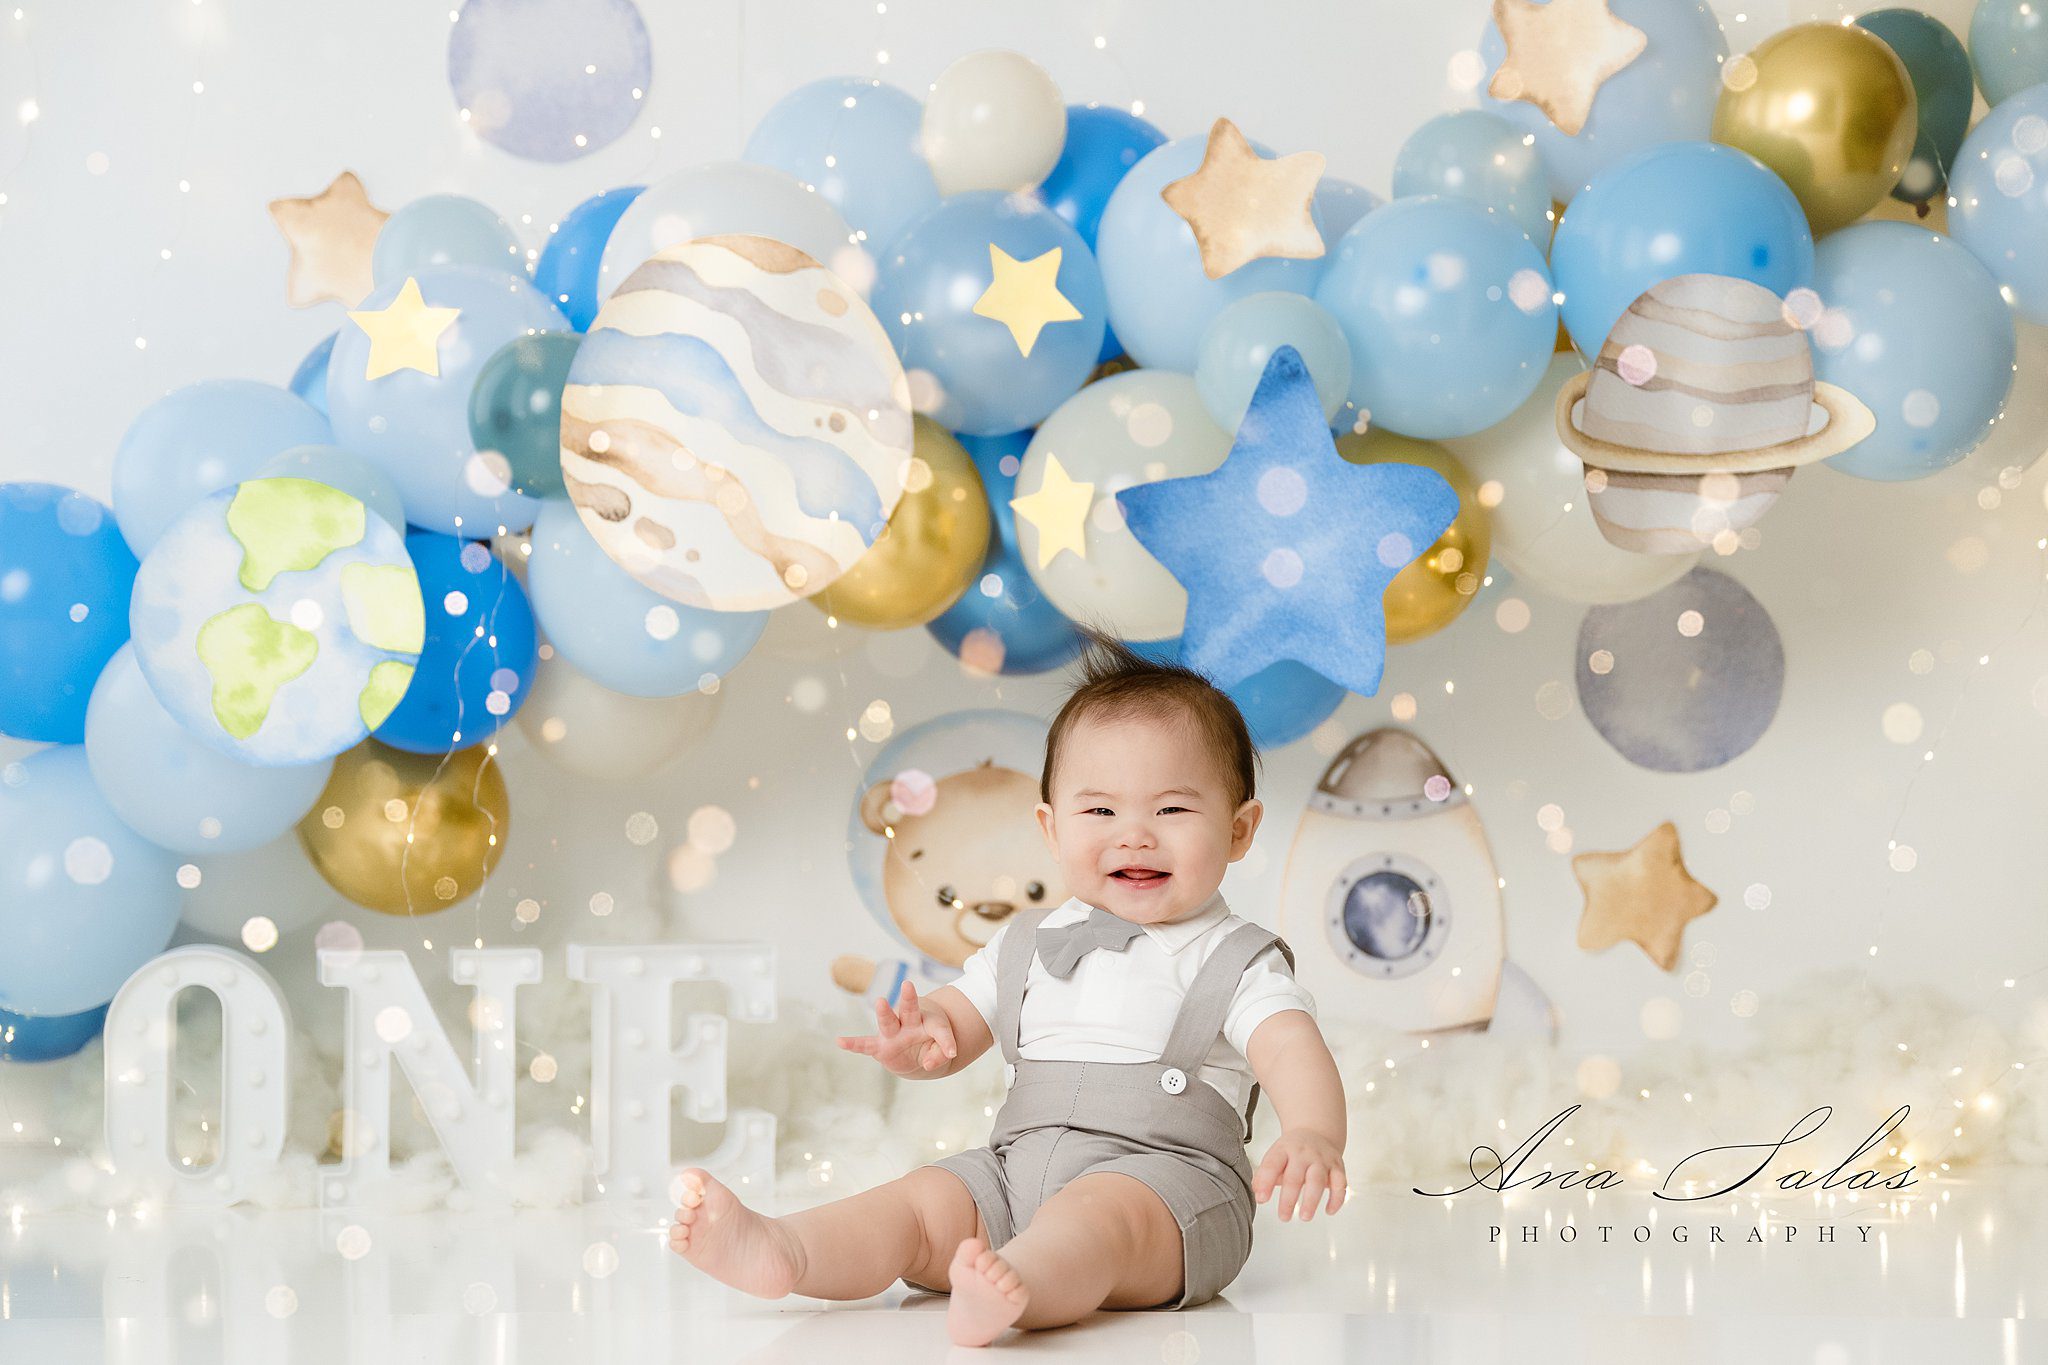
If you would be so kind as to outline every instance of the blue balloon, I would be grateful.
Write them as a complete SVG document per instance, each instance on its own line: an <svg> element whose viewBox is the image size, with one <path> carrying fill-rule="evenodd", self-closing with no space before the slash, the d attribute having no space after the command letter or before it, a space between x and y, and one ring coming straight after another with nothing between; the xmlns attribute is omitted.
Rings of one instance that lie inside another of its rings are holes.
<svg viewBox="0 0 2048 1365"><path fill-rule="evenodd" d="M973 191L950 196L907 226L882 261L870 302L896 346L906 370L928 371L938 384L938 404L929 414L950 429L981 435L1003 434L1035 425L1082 386L1098 361L1107 314L1102 282L1093 256L1072 226L1030 197L994 191ZM1022 342L1003 321L973 311L994 280L993 251L999 249L1020 264L1060 251L1055 286L1080 317L1047 323Z"/></svg>
<svg viewBox="0 0 2048 1365"><path fill-rule="evenodd" d="M974 462L991 504L992 533L989 551L979 577L953 605L925 627L946 649L979 671L1014 675L1039 673L1058 668L1077 657L1086 642L1071 621L1047 600L1030 577L1018 552L1014 510L1010 505L1017 473L1032 433L1026 430L992 437L958 436Z"/></svg>
<svg viewBox="0 0 2048 1365"><path fill-rule="evenodd" d="M112 506L131 550L142 558L174 519L205 494L247 480L271 457L294 446L329 443L334 439L327 418L299 395L277 386L246 380L206 380L180 388L151 404L130 425L115 454L112 481Z"/></svg>
<svg viewBox="0 0 2048 1365"><path fill-rule="evenodd" d="M1035 193L1074 228L1092 251L1096 246L1101 218L1118 183L1146 155L1167 141L1165 134L1149 121L1120 109L1091 104L1068 106L1065 143L1059 160Z"/></svg>
<svg viewBox="0 0 2048 1365"><path fill-rule="evenodd" d="M2048 83L2010 97L1993 109L1968 135L1950 175L1951 234L1978 258L2008 292L2013 307L2031 322L2048 325L2048 147L2034 131L2048 115Z"/></svg>
<svg viewBox="0 0 2048 1365"><path fill-rule="evenodd" d="M1995 108L2022 91L2048 81L2048 24L2044 24L2040 0L1979 0L1973 12L1968 33L1968 54L1987 103Z"/></svg>
<svg viewBox="0 0 2048 1365"><path fill-rule="evenodd" d="M1394 166L1392 185L1396 198L1435 194L1470 200L1510 220L1542 250L1548 250L1551 232L1551 199L1542 159L1520 129L1499 116L1480 110L1464 110L1438 116L1422 124L1401 147Z"/></svg>
<svg viewBox="0 0 2048 1365"><path fill-rule="evenodd" d="M327 417L327 374L332 351L339 333L330 333L305 356L295 370L289 383L290 390L304 400L324 417Z"/></svg>
<svg viewBox="0 0 2048 1365"><path fill-rule="evenodd" d="M1838 315L1843 326L1813 328L1815 377L1845 389L1869 406L1877 422L1875 433L1826 462L1844 472L1876 480L1923 478L1959 460L1984 439L2001 409L2013 376L2016 342L2011 314L1989 272L1958 243L1909 223L1878 221L1853 225L1824 236L1816 251L1814 288L1831 315Z"/></svg>
<svg viewBox="0 0 2048 1365"><path fill-rule="evenodd" d="M87 706L96 677L129 636L129 601L138 564L105 505L70 489L41 483L0 483L0 734L37 742L76 744L84 738Z"/></svg>
<svg viewBox="0 0 2048 1365"><path fill-rule="evenodd" d="M434 194L412 201L391 214L379 232L372 253L372 274L378 291L402 284L404 279L426 270L454 266L469 266L507 273L527 274L527 263L516 232L495 210L476 200L454 194Z"/></svg>
<svg viewBox="0 0 2048 1365"><path fill-rule="evenodd" d="M1523 99L1495 99L1487 89L1506 51L1498 28L1489 20L1482 34L1480 52L1487 74L1480 85L1481 108L1503 117L1533 138L1548 175L1550 197L1567 204L1604 170L1637 153L1664 142L1708 139L1721 89L1722 62L1729 53L1721 25L1706 0L1611 0L1611 14L1645 34L1644 51L1600 85L1589 116L1576 134L1566 134L1535 104Z"/></svg>
<svg viewBox="0 0 2048 1365"><path fill-rule="evenodd" d="M245 764L191 735L159 702L146 683L132 646L124 646L102 671L87 711L85 751L98 791L124 823L152 844L187 854L241 852L270 842L292 829L323 791L333 761L286 767L259 767Z"/></svg>
<svg viewBox="0 0 2048 1365"><path fill-rule="evenodd" d="M1351 348L1352 373L1349 399L1377 427L1427 440L1468 435L1506 418L1536 389L1555 349L1557 311L1541 251L1512 223L1464 200L1431 196L1395 201L1361 219L1337 244L1315 299L1338 321Z"/></svg>
<svg viewBox="0 0 2048 1365"><path fill-rule="evenodd" d="M460 310L437 339L438 375L406 367L368 379L372 347L369 333L353 321L343 328L333 353L328 382L334 442L368 458L389 474L399 489L411 524L445 534L490 535L529 528L539 502L511 490L509 464L500 456L479 454L472 440L469 416L470 394L484 365L507 341L533 331L568 331L567 319L522 277L468 267L439 267L415 276L426 306ZM378 311L393 306L402 283L380 286L358 310ZM330 440L326 435L291 444Z"/></svg>
<svg viewBox="0 0 2048 1365"><path fill-rule="evenodd" d="M107 1004L76 1014L52 1016L27 1016L0 1009L0 1061L30 1063L57 1060L77 1053L99 1036L103 1028Z"/></svg>
<svg viewBox="0 0 2048 1365"><path fill-rule="evenodd" d="M742 160L775 168L811 186L837 209L873 255L883 253L910 221L934 206L940 197L934 178L920 151L921 101L902 90L871 79L846 77L818 80L789 92L767 111L745 145Z"/></svg>
<svg viewBox="0 0 2048 1365"><path fill-rule="evenodd" d="M634 697L668 697L698 690L706 677L721 678L749 652L766 628L767 611L715 611L676 602L644 586L603 552L570 502L553 498L543 505L532 531L526 581L535 612L551 646L571 664L605 688Z"/></svg>
<svg viewBox="0 0 2048 1365"><path fill-rule="evenodd" d="M108 1003L129 975L167 945L178 920L179 896L174 855L147 842L123 824L95 787L83 745L62 745L37 751L0 769L0 959L0 1009L35 1016L78 1014Z"/></svg>
<svg viewBox="0 0 2048 1365"><path fill-rule="evenodd" d="M1143 366L1193 373L1200 338L1209 321L1229 303L1248 294L1272 290L1311 294L1322 274L1325 260L1267 258L1252 261L1214 280L1207 276L1192 228L1159 194L1167 184L1194 174L1203 162L1208 137L1196 135L1173 140L1148 153L1117 185L1099 223L1097 251L1112 324L1128 353ZM1332 235L1323 230L1325 247L1333 245ZM1271 156L1267 148L1252 144L1261 156ZM1320 209L1313 210L1321 230Z"/></svg>
<svg viewBox="0 0 2048 1365"><path fill-rule="evenodd" d="M599 308L598 277L603 250L616 223L644 187L633 186L604 191L579 204L553 230L533 269L534 286L561 308L577 333L587 331Z"/></svg>
<svg viewBox="0 0 2048 1365"><path fill-rule="evenodd" d="M364 503L394 529L402 530L406 523L404 507L396 484L381 468L350 451L331 445L306 445L287 450L266 462L253 477L291 477L308 479L345 491Z"/></svg>
<svg viewBox="0 0 2048 1365"><path fill-rule="evenodd" d="M1388 202L1380 196L1352 182L1326 176L1317 183L1314 199L1314 214L1327 244L1342 237L1358 220Z"/></svg>
<svg viewBox="0 0 2048 1365"><path fill-rule="evenodd" d="M1295 660L1283 660L1224 690L1242 714L1256 747L1264 751L1304 737L1335 711L1348 694L1345 688ZM1179 637L1158 641L1126 641L1131 650L1157 662L1180 664L1182 641Z"/></svg>
<svg viewBox="0 0 2048 1365"><path fill-rule="evenodd" d="M1562 317L1576 347L1587 356L1596 355L1613 325L1642 293L1664 280L1697 272L1748 279L1783 295L1812 282L1813 242L1803 210L1787 185L1753 156L1734 148L1709 142L1678 142L1645 150L1601 172L1570 206L1558 226L1550 253L1552 275L1564 297Z"/></svg>
<svg viewBox="0 0 2048 1365"><path fill-rule="evenodd" d="M1283 345L1293 346L1307 365L1327 422L1344 404L1352 381L1351 350L1339 322L1312 299L1283 291L1245 296L1228 306L1212 320L1202 339L1195 378L1205 408L1220 427L1235 434L1274 351Z"/></svg>
<svg viewBox="0 0 2048 1365"><path fill-rule="evenodd" d="M493 736L526 700L537 663L535 620L526 594L515 577L485 543L416 530L406 535L406 549L413 560L426 606L425 644L413 677L401 702L372 735L393 747L417 753L449 753Z"/></svg>

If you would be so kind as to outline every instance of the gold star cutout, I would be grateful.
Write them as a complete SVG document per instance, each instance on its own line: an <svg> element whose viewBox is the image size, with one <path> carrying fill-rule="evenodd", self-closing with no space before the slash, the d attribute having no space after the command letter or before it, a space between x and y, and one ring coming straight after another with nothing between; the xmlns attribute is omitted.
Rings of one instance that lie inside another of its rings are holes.
<svg viewBox="0 0 2048 1365"><path fill-rule="evenodd" d="M993 280L971 309L975 314L997 320L1008 327L1021 354L1028 358L1042 329L1049 323L1082 319L1082 314L1055 286L1063 249L1056 247L1028 261L1019 262L994 243L989 243Z"/></svg>
<svg viewBox="0 0 2048 1365"><path fill-rule="evenodd" d="M302 307L330 299L352 306L368 295L374 287L371 266L373 245L388 215L371 204L357 175L344 170L320 195L304 198L286 198L270 201L267 208L291 248L287 295L290 306Z"/></svg>
<svg viewBox="0 0 2048 1365"><path fill-rule="evenodd" d="M1626 939L1637 943L1660 969L1674 971L1686 922L1708 912L1718 902L1715 894L1693 879L1683 866L1676 827L1667 820L1625 853L1591 852L1574 856L1573 868L1586 898L1576 942L1583 949L1598 951Z"/></svg>
<svg viewBox="0 0 2048 1365"><path fill-rule="evenodd" d="M1208 278L1219 278L1252 261L1263 258L1316 259L1325 254L1325 245L1312 217L1311 205L1326 162L1321 153L1303 152L1269 160L1261 157L1229 118L1218 118L1210 132L1202 165L1194 174L1169 183L1160 191L1162 199L1193 229Z"/></svg>
<svg viewBox="0 0 2048 1365"><path fill-rule="evenodd" d="M1026 496L1011 499L1010 505L1037 533L1037 567L1043 569L1065 548L1086 560L1085 518L1093 502L1094 484L1073 481L1054 455L1048 454L1045 477L1038 490Z"/></svg>
<svg viewBox="0 0 2048 1365"><path fill-rule="evenodd" d="M415 278L409 275L395 300L384 310L350 310L349 317L370 337L371 347L365 370L365 380L373 380L402 369L410 369L438 378L438 341L444 331L455 322L461 310L450 307L429 307L425 302Z"/></svg>
<svg viewBox="0 0 2048 1365"><path fill-rule="evenodd" d="M1504 40L1505 54L1488 87L1488 93L1499 100L1525 100L1537 106L1564 135L1577 136L1587 119L1602 84L1636 59L1647 46L1647 34L1610 13L1607 0L1550 0L1542 5L1527 0L1493 0L1493 18Z"/></svg>

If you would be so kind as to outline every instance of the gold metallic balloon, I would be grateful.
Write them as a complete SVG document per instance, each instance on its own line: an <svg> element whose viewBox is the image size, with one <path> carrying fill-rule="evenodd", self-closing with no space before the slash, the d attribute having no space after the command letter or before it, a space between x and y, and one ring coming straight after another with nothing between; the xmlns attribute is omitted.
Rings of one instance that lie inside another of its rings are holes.
<svg viewBox="0 0 2048 1365"><path fill-rule="evenodd" d="M1870 31L1851 25L1811 23L1780 30L1748 53L1729 59L1722 68L1722 84L1712 128L1713 140L1749 152L1780 176L1798 197L1815 237L1853 222L1879 203L1899 180L1918 135L1917 100L1907 69L1891 47Z"/></svg>
<svg viewBox="0 0 2048 1365"><path fill-rule="evenodd" d="M1466 608L1485 577L1490 558L1491 517L1478 498L1478 485L1458 461L1439 444L1374 429L1365 434L1346 433L1335 440L1341 456L1355 464L1399 463L1430 468L1446 479L1459 498L1459 513L1427 552L1400 570L1382 595L1388 644L1410 643L1444 628Z"/></svg>
<svg viewBox="0 0 2048 1365"><path fill-rule="evenodd" d="M852 567L806 600L843 621L878 629L897 629L921 625L942 614L974 582L984 564L992 532L988 497L971 457L949 431L920 414L914 422L914 455L909 482L883 533Z"/></svg>
<svg viewBox="0 0 2048 1365"><path fill-rule="evenodd" d="M409 753L369 740L338 757L325 790L297 828L311 863L332 887L353 902L389 914L423 914L445 909L480 889L501 857L509 827L509 802L505 783L488 743L444 756Z"/></svg>

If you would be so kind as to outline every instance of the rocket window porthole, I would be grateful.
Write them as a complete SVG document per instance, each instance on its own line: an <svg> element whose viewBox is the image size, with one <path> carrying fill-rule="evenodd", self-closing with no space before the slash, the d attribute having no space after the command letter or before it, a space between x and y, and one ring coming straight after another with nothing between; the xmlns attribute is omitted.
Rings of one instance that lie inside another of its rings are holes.
<svg viewBox="0 0 2048 1365"><path fill-rule="evenodd" d="M1353 945L1373 957L1389 961L1405 958L1417 951L1427 937L1432 917L1428 893L1416 882L1399 872L1389 870L1372 873L1354 883L1345 897L1343 912L1344 933Z"/></svg>
<svg viewBox="0 0 2048 1365"><path fill-rule="evenodd" d="M1444 956L1455 917L1447 885L1432 867L1408 853L1382 850L1353 860L1331 882L1326 894L1324 918L1329 944L1338 961L1365 978L1390 982L1427 972Z"/></svg>

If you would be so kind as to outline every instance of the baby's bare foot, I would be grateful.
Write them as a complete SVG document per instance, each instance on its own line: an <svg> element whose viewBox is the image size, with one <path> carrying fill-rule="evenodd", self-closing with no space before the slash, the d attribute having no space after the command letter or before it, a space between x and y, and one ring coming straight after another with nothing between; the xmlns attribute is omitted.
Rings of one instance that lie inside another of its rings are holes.
<svg viewBox="0 0 2048 1365"><path fill-rule="evenodd" d="M800 1248L779 1222L746 1208L728 1188L700 1168L686 1168L679 1177L680 1202L670 1234L670 1248L717 1280L755 1296L778 1299L791 1293L800 1274Z"/></svg>
<svg viewBox="0 0 2048 1365"><path fill-rule="evenodd" d="M971 1238L961 1241L949 1268L951 1302L948 1309L948 1329L953 1343L964 1346L987 1346L1023 1314L1030 1297L1017 1272L981 1239Z"/></svg>

